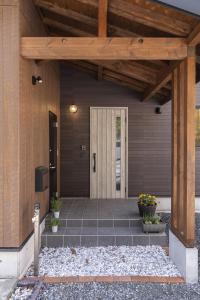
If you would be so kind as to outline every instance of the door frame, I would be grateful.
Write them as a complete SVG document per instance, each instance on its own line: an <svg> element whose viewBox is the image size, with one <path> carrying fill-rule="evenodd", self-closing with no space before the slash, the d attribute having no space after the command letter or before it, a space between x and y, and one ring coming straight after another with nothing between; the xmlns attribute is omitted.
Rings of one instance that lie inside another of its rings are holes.
<svg viewBox="0 0 200 300"><path fill-rule="evenodd" d="M91 128L92 124L91 119L91 111L94 109L124 109L125 111L125 161L125 169L126 167L125 176L125 197L127 200L128 196L128 143L129 145L128 136L128 107L124 106L117 107L113 106L102 106L104 107L100 106L90 106L90 157L89 161L90 161L89 165L90 169L90 199L91 197L91 178L92 174L91 157L92 142L91 135Z"/></svg>
<svg viewBox="0 0 200 300"><path fill-rule="evenodd" d="M50 160L51 162L50 153L50 138L51 140L50 133L50 120L52 119L55 124L56 130L56 171L55 169L56 175L56 196L58 196L58 119L57 115L53 112L49 110L49 149L48 147L49 155L49 207L50 209L51 193L51 181Z"/></svg>

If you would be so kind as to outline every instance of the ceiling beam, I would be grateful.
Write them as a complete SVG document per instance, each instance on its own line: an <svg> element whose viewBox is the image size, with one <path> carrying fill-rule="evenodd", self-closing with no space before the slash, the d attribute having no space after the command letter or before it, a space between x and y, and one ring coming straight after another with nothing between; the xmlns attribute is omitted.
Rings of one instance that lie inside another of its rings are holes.
<svg viewBox="0 0 200 300"><path fill-rule="evenodd" d="M28 59L50 59L55 60L84 59L89 60L93 59L104 60L176 60L184 59L187 55L187 47L185 39L175 38L100 38L74 37L70 38L66 37L23 37L21 40L21 52L22 56Z"/></svg>
<svg viewBox="0 0 200 300"><path fill-rule="evenodd" d="M195 45L200 44L200 23L198 23L198 24L191 33L188 38L187 41L190 46L197 46Z"/></svg>
<svg viewBox="0 0 200 300"><path fill-rule="evenodd" d="M107 37L107 22L108 4L108 0L99 0L98 15L98 36L101 37ZM103 66L99 65L98 68L98 80L102 80L103 76Z"/></svg>

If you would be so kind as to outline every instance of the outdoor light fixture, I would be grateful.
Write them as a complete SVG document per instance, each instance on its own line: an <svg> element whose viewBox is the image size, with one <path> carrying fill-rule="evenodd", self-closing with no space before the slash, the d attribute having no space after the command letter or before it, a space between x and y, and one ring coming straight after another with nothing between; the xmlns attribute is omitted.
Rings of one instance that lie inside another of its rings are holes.
<svg viewBox="0 0 200 300"><path fill-rule="evenodd" d="M157 114L161 114L162 112L160 107L156 107L155 110L156 115Z"/></svg>
<svg viewBox="0 0 200 300"><path fill-rule="evenodd" d="M43 82L42 78L40 77L42 76L39 76L35 77L37 76L32 76L32 83L33 85L42 84Z"/></svg>
<svg viewBox="0 0 200 300"><path fill-rule="evenodd" d="M69 111L72 113L76 113L78 109L79 108L75 105L73 104L69 106Z"/></svg>

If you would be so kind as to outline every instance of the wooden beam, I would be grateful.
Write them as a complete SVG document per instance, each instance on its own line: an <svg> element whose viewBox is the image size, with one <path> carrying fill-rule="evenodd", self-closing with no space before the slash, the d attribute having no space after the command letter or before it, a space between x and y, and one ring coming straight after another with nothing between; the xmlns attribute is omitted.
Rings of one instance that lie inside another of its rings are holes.
<svg viewBox="0 0 200 300"><path fill-rule="evenodd" d="M172 78L172 73L175 68L176 68L179 63L180 62L177 62L168 67L163 71L162 69L162 71L158 77L158 80L156 84L148 89L145 93L143 97L142 101L147 101L153 97L160 89L167 85L167 84Z"/></svg>
<svg viewBox="0 0 200 300"><path fill-rule="evenodd" d="M197 46L195 45L200 44L200 22L194 29L189 36L187 40L188 44L191 46Z"/></svg>
<svg viewBox="0 0 200 300"><path fill-rule="evenodd" d="M108 0L99 0L98 15L98 36L101 37L107 37L107 20L108 4ZM98 80L102 80L103 76L103 66L98 66Z"/></svg>
<svg viewBox="0 0 200 300"><path fill-rule="evenodd" d="M55 14L75 20L75 21L80 22L89 26L97 31L98 29L98 20L95 18L90 17L79 12L72 10L68 8L65 8L49 2L45 0L35 0L34 2L36 6L46 10L54 13ZM110 36L123 37L138 37L138 34L135 33L129 30L124 29L119 27L116 25L107 24L107 29L109 37ZM85 36L87 36L87 32L85 32Z"/></svg>
<svg viewBox="0 0 200 300"><path fill-rule="evenodd" d="M67 59L84 59L119 60L117 59L126 60L147 60L151 59L156 60L179 60L187 57L187 46L184 39L176 38L86 38L44 37L25 37L21 39L21 52L22 56L28 59L50 59L54 60Z"/></svg>
<svg viewBox="0 0 200 300"><path fill-rule="evenodd" d="M194 119L195 111L195 104L196 100L195 93L195 57L189 57L180 63L180 64L173 72L173 90L172 113L172 205L171 228L175 235L184 243L186 247L194 247L195 233L195 117Z"/></svg>

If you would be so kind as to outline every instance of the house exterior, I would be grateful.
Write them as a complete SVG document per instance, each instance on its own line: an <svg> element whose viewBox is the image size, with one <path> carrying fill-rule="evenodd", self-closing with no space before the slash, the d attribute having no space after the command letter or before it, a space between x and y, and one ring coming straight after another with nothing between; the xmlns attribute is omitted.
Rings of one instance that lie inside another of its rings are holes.
<svg viewBox="0 0 200 300"><path fill-rule="evenodd" d="M195 104L200 104L200 89L197 83L200 79L199 65L200 21L198 16L154 1L111 1L110 6L103 5L100 10L97 1L67 1L65 6L62 1L40 0L36 1L14 0L0 0L1 41L0 50L0 96L0 136L1 142L0 173L1 183L0 194L1 211L0 218L0 276L17 276L22 275L33 258L33 227L32 220L35 203L40 203L41 211L41 230L44 226L44 219L49 210L49 198L54 191L62 197L79 197L120 198L135 197L141 192L147 192L162 197L172 198L172 232L170 238L171 255L176 262L177 247L181 247L183 255L181 262L192 258L197 267L197 252L195 246L195 229L194 224L195 200ZM49 188L42 192L35 192L35 168L43 166L49 169ZM200 195L200 153L196 146L196 196ZM189 281L196 280L188 275L185 264L182 271ZM70 105L76 105L78 109L74 114L69 111ZM113 133L119 121L121 129L118 134ZM55 118L51 129L49 111ZM100 148L102 141L106 135L106 148ZM104 182L107 186L106 193L98 194L99 190L104 191ZM91 111L95 107L97 111L93 119ZM120 185L116 184L117 176L121 178ZM107 154L112 152L111 160ZM56 129L56 136L51 136ZM119 146L121 155L117 154ZM104 132L105 127L110 129Z"/></svg>

